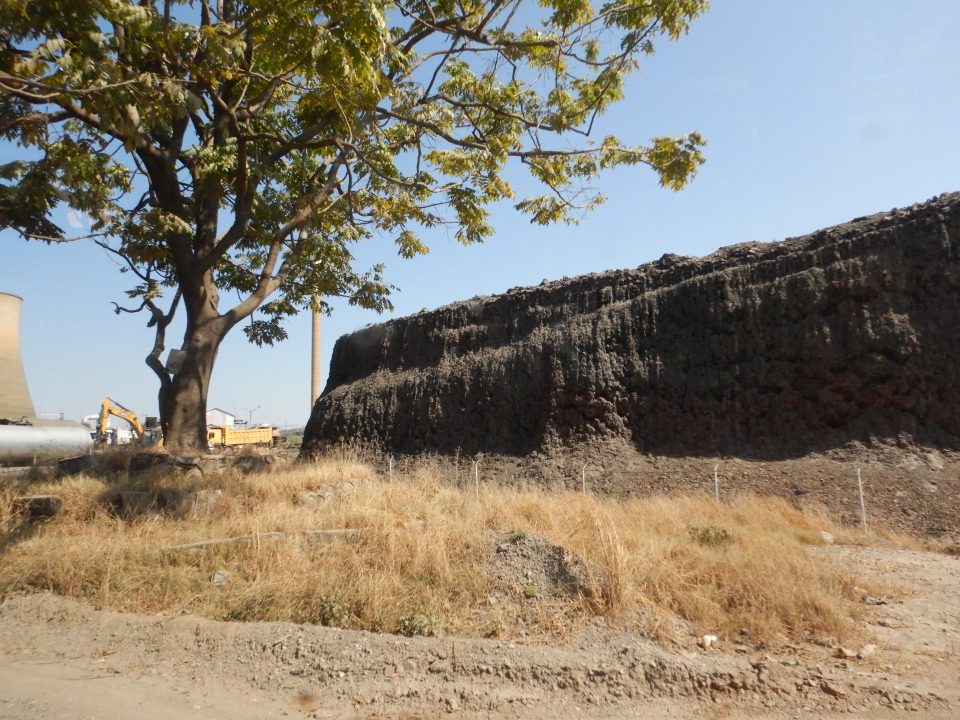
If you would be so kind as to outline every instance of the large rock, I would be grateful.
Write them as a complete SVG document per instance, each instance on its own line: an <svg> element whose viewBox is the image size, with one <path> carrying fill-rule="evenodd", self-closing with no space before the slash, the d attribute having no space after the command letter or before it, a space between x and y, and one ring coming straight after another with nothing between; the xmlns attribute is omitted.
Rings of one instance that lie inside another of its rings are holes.
<svg viewBox="0 0 960 720"><path fill-rule="evenodd" d="M960 304L960 192L905 209L876 215L779 243L734 245L702 258L667 256L640 268L589 275L462 302L364 329L337 340L327 388L314 407L304 438L305 455L343 437L376 442L391 451L523 454L546 447L608 439L626 439L641 451L690 454L735 453L764 457L788 457L860 441L907 439L952 450L960 447L960 357L957 351Z"/></svg>

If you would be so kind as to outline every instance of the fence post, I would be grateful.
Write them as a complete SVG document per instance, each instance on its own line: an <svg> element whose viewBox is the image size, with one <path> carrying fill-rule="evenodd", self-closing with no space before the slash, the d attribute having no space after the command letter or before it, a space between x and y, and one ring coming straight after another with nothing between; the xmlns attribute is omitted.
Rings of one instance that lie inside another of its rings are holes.
<svg viewBox="0 0 960 720"><path fill-rule="evenodd" d="M861 472L861 468L857 467L857 474L861 516L862 528L865 533L868 528L865 508L865 504L863 486Z"/></svg>
<svg viewBox="0 0 960 720"><path fill-rule="evenodd" d="M719 492L719 488L718 473L719 464L715 464L714 473L715 498L718 503L720 502Z"/></svg>

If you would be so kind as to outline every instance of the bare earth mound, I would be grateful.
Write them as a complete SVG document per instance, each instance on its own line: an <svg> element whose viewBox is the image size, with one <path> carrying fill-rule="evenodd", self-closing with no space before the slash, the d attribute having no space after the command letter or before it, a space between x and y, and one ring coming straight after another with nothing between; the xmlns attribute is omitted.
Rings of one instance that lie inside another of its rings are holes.
<svg viewBox="0 0 960 720"><path fill-rule="evenodd" d="M954 193L915 206L865 218L780 243L735 245L699 259L668 256L634 270L615 271L516 289L497 297L481 297L369 327L337 341L327 388L315 406L303 443L306 455L341 437L373 441L389 452L522 455L567 446L618 441L646 454L686 456L731 455L748 458L784 459L861 444L906 442L946 450L960 449L960 357L955 350L960 301L960 194Z"/></svg>

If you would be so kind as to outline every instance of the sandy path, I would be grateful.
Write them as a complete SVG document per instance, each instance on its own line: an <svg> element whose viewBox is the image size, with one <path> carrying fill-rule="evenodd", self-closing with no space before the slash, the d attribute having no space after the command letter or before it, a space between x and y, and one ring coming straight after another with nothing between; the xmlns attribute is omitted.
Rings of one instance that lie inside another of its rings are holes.
<svg viewBox="0 0 960 720"><path fill-rule="evenodd" d="M173 718L188 720L243 720L281 716L277 709L260 705L267 699L248 692L247 704L225 687L212 689L186 686L184 690L166 681L119 674L107 674L62 661L27 662L3 665L0 669L0 685L3 689L0 701L0 718L4 719L95 720L111 718L126 718L144 720L169 720Z"/></svg>

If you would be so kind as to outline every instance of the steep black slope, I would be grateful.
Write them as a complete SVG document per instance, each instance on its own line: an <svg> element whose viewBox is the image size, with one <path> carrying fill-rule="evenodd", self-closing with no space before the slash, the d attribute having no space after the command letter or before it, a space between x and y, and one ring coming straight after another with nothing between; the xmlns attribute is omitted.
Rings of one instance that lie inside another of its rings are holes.
<svg viewBox="0 0 960 720"><path fill-rule="evenodd" d="M458 303L371 327L340 338L335 347L328 386L315 407L305 435L305 454L341 437L375 440L388 450L521 454L545 447L615 438L627 439L642 451L685 454L734 453L765 457L788 457L840 446L850 441L909 437L922 443L960 449L960 194L954 193L905 209L880 214L779 243L734 245L703 258L666 257L637 269L590 275Z"/></svg>

